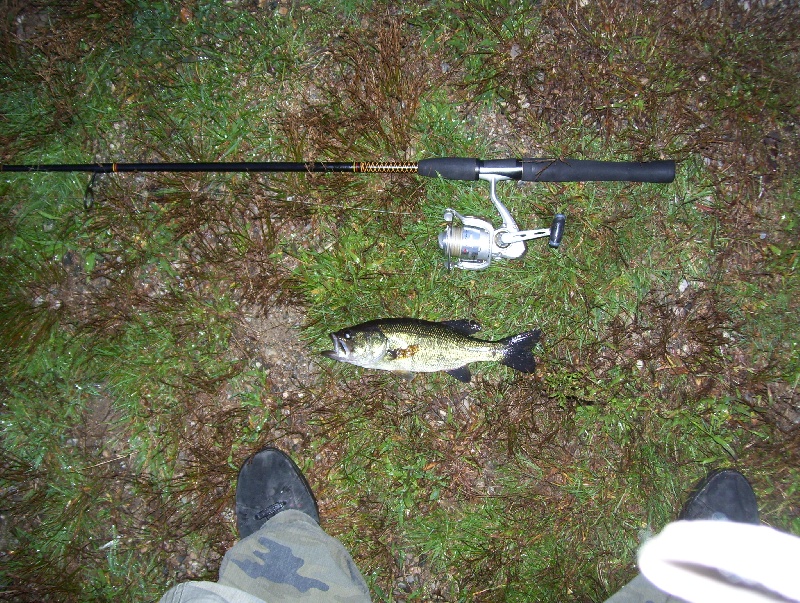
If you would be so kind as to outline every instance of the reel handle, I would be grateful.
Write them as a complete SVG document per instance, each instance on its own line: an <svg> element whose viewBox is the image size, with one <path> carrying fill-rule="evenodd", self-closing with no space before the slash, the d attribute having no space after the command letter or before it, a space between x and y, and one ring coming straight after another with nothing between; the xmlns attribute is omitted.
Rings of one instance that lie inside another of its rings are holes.
<svg viewBox="0 0 800 603"><path fill-rule="evenodd" d="M553 248L558 248L563 238L566 219L564 214L559 213L555 215L550 228L550 235L548 241L549 246Z"/></svg>

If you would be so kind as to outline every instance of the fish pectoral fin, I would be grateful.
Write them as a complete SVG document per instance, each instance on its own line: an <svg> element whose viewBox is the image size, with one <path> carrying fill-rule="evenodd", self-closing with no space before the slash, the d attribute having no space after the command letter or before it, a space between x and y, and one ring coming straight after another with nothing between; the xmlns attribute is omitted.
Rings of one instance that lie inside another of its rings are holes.
<svg viewBox="0 0 800 603"><path fill-rule="evenodd" d="M471 335L481 330L482 326L476 321L464 319L457 320L452 320L442 321L441 324L445 325L452 330L464 335Z"/></svg>
<svg viewBox="0 0 800 603"><path fill-rule="evenodd" d="M459 380L468 384L471 380L471 374L469 369L466 365L461 367L445 371L450 375Z"/></svg>
<svg viewBox="0 0 800 603"><path fill-rule="evenodd" d="M410 381L414 379L415 377L415 373L408 371L393 371L393 373L403 380Z"/></svg>

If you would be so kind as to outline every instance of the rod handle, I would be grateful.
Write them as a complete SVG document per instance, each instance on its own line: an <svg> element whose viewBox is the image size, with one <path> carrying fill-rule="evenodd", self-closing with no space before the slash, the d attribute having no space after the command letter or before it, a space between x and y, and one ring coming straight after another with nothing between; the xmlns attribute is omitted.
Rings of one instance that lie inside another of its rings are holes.
<svg viewBox="0 0 800 603"><path fill-rule="evenodd" d="M665 160L649 162L623 162L565 159L522 159L522 181L537 182L617 181L667 183L672 182L675 176L675 162L671 160Z"/></svg>
<svg viewBox="0 0 800 603"><path fill-rule="evenodd" d="M665 160L649 162L624 162L566 159L511 159L483 160L459 157L440 157L425 159L418 162L417 173L421 176L470 181L491 175L502 176L509 179L536 182L620 181L639 182L668 183L673 181L675 174L675 161Z"/></svg>
<svg viewBox="0 0 800 603"><path fill-rule="evenodd" d="M431 177L439 177L450 180L478 180L479 174L479 167L480 161L474 158L452 157L440 157L434 158L424 159L418 162L417 169L417 173L422 176Z"/></svg>

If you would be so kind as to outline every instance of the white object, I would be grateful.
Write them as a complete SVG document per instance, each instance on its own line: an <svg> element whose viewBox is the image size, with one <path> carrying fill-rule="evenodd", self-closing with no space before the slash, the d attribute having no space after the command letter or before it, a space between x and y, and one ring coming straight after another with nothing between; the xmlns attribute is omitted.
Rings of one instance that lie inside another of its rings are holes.
<svg viewBox="0 0 800 603"><path fill-rule="evenodd" d="M660 590L693 603L774 603L781 600L800 601L800 538L765 526L723 521L696 520L671 523L657 536L645 543L639 552L639 565L641 573Z"/></svg>

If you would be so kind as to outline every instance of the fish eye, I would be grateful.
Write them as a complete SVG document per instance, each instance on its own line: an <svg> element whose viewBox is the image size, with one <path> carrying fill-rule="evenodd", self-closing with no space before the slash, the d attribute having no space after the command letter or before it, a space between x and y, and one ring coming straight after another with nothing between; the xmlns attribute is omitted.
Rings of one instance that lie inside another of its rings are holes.
<svg viewBox="0 0 800 603"><path fill-rule="evenodd" d="M344 332L343 335L345 339L351 339L352 336L350 331L348 330Z"/></svg>

